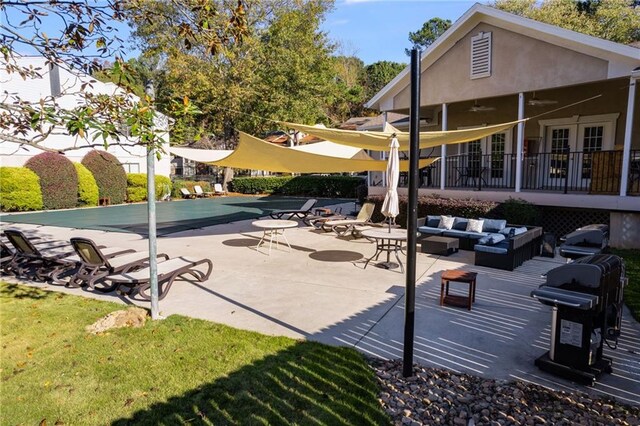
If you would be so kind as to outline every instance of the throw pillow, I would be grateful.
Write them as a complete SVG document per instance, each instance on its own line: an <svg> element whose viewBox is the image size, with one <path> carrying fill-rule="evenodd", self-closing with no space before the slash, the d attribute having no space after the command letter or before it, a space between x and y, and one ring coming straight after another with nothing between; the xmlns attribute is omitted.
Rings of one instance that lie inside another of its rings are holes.
<svg viewBox="0 0 640 426"><path fill-rule="evenodd" d="M440 221L440 216L438 216L428 215L427 218L426 222L426 226L436 228L438 228Z"/></svg>
<svg viewBox="0 0 640 426"><path fill-rule="evenodd" d="M457 230L465 231L467 228L468 223L468 219L464 218L456 217L454 219L454 223L452 229Z"/></svg>
<svg viewBox="0 0 640 426"><path fill-rule="evenodd" d="M466 229L467 232L473 232L478 233L482 232L483 226L484 221L482 220L469 219Z"/></svg>
<svg viewBox="0 0 640 426"><path fill-rule="evenodd" d="M452 228L454 221L455 218L450 216L446 216L442 215L444 216L440 216L440 222L438 226L439 229L444 229L449 230Z"/></svg>
<svg viewBox="0 0 640 426"><path fill-rule="evenodd" d="M486 245L493 245L505 240L506 239L504 235L502 234L491 234L481 238L478 242L479 244Z"/></svg>
<svg viewBox="0 0 640 426"><path fill-rule="evenodd" d="M506 227L507 223L507 221L502 219L492 219L480 218L480 220L484 220L483 231L486 232L499 232Z"/></svg>

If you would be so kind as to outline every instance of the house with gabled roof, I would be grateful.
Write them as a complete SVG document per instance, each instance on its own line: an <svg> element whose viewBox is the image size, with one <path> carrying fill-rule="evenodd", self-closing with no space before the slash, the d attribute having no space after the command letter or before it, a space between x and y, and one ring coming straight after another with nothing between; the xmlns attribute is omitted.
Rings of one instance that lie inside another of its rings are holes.
<svg viewBox="0 0 640 426"><path fill-rule="evenodd" d="M45 58L40 56L23 56L16 60L21 67L29 67L38 71L39 76L30 76L23 79L17 72L10 73L4 68L0 69L0 83L6 102L12 102L15 94L23 101L37 105L43 99L50 103L53 98L58 105L71 110L83 101L79 92L90 92L94 94L117 95L124 95L125 91L113 83L102 82L78 70L73 71L49 64ZM137 173L147 173L147 149L131 136L123 136L120 141L110 140L108 147L101 146L97 149L108 151L118 159L126 172ZM64 149L70 147L78 147L64 152L71 161L81 162L84 156L94 149L91 134L83 138L69 135L64 129L55 129L40 145L49 149ZM44 151L32 146L22 145L2 139L0 143L0 159L2 166L22 166L32 157ZM163 140L164 151L168 151L170 118L157 112L154 122L157 131ZM155 163L155 174L169 176L171 168L169 154L163 154ZM128 134L127 126L122 124L123 134ZM137 100L137 96L130 94L132 99Z"/></svg>
<svg viewBox="0 0 640 426"><path fill-rule="evenodd" d="M606 213L612 229L635 229L634 233L612 235L612 243L618 246L638 245L640 234L640 94L635 92L640 73L640 48L612 42L521 17L476 3L421 55L420 117L430 117L430 130L452 130L501 123L523 118L529 119L513 129L483 139L446 147L420 156L441 156L441 160L422 172L420 193L458 198L471 198L501 201L516 196L541 206L587 209ZM384 112L409 113L410 97L410 71L407 67L364 106ZM383 186L370 186L369 194L383 193Z"/></svg>

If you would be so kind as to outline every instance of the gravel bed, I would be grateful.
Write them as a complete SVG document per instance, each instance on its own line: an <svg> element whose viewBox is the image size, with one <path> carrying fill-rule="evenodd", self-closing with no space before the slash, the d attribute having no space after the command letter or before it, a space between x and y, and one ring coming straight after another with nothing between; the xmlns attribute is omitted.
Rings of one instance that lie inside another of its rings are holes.
<svg viewBox="0 0 640 426"><path fill-rule="evenodd" d="M414 366L415 376L407 378L402 378L402 362L370 359L369 363L375 371L381 389L379 401L395 425L458 425L462 426L481 425L616 425L640 425L640 407L631 407L608 399L594 398L585 393L556 392L540 386L520 381L493 380L465 374L457 374L444 369L428 368L418 365Z"/></svg>

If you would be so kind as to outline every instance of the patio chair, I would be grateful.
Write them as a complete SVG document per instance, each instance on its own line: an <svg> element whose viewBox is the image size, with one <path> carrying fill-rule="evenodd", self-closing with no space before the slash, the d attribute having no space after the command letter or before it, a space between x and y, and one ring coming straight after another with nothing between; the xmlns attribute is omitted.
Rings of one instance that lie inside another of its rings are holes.
<svg viewBox="0 0 640 426"><path fill-rule="evenodd" d="M295 217L302 219L306 218L307 216L311 214L311 211L317 202L317 199L308 199L303 205L300 209L286 210L276 210L270 213L270 217L274 219L283 219L286 215L289 220Z"/></svg>
<svg viewBox="0 0 640 426"><path fill-rule="evenodd" d="M202 198L204 197L208 197L214 194L213 192L207 192L203 191L202 187L198 185L196 185L194 186L195 196L198 197Z"/></svg>
<svg viewBox="0 0 640 426"><path fill-rule="evenodd" d="M344 236L350 233L355 237L359 236L357 231L361 230L363 225L368 225L372 224L371 219L375 209L375 203L368 202L364 204L356 217L351 219L345 219L331 220L327 221L322 224L322 229L326 231L330 229L335 232L340 236Z"/></svg>
<svg viewBox="0 0 640 426"><path fill-rule="evenodd" d="M142 268L148 265L149 259L149 253L145 251L143 252L137 252L130 250L110 255L106 253L90 239L77 237L71 239L71 243L81 262L81 264L74 276L70 281L69 285L75 287L86 285L90 288L102 292L109 292L116 288L116 284L108 283L106 279L109 275L122 273ZM169 259L168 255L162 253L157 255L158 258Z"/></svg>
<svg viewBox="0 0 640 426"><path fill-rule="evenodd" d="M181 193L183 198L186 199L192 198L196 198L196 194L191 193L187 188L180 188Z"/></svg>
<svg viewBox="0 0 640 426"><path fill-rule="evenodd" d="M73 250L70 244L64 241L38 241L35 243L22 232L16 229L6 229L4 232L6 237L15 249L15 252L10 261L8 268L17 276L26 275L28 270L33 270L32 278L36 280L48 281L60 268L65 268L69 264L63 260L72 255Z"/></svg>
<svg viewBox="0 0 640 426"><path fill-rule="evenodd" d="M157 265L159 300L164 299L176 279L185 275L190 275L195 278L198 282L203 282L208 279L212 271L213 266L211 260L205 258L198 260L186 257L178 257L159 262ZM118 286L118 292L131 296L136 293L144 300L150 300L150 295L149 268L148 267L132 272L126 272L119 274L109 276L108 279ZM205 265L206 269L204 272L197 269L200 265Z"/></svg>
<svg viewBox="0 0 640 426"><path fill-rule="evenodd" d="M225 195L226 193L226 191L225 191L220 183L216 183L215 185L214 183L214 194L217 195Z"/></svg>

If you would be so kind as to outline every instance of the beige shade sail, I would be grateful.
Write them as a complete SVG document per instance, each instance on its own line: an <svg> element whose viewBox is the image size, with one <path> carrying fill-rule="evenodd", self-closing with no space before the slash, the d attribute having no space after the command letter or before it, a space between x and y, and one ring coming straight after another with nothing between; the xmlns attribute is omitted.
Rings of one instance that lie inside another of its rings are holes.
<svg viewBox="0 0 640 426"><path fill-rule="evenodd" d="M388 163L383 160L361 159L353 159L321 155L278 146L254 137L240 131L239 146L228 155L222 158L211 161L202 161L207 156L200 152L192 151L212 151L208 150L180 149L181 154L175 154L189 159L212 165L242 169L261 170L286 173L329 173L375 171L385 171ZM437 158L421 159L418 167L423 168L433 163ZM400 170L408 171L408 161L400 161Z"/></svg>
<svg viewBox="0 0 640 426"><path fill-rule="evenodd" d="M372 158L362 149L340 144L338 144L328 141L322 141L318 142L291 147L289 149L321 155L352 159L359 159L372 160Z"/></svg>
<svg viewBox="0 0 640 426"><path fill-rule="evenodd" d="M194 161L206 163L218 161L222 159L227 157L235 151L231 150L213 150L199 149L179 147L170 147L169 152L174 155Z"/></svg>
<svg viewBox="0 0 640 426"><path fill-rule="evenodd" d="M325 128L287 122L277 122L283 125L312 135L323 139L330 140L337 143L359 148L380 151L386 151L393 136L396 136L400 145L399 151L409 151L409 132L357 131ZM459 130L423 132L420 133L420 149L435 147L442 145L463 143L483 138L510 128L527 119L510 122L483 127Z"/></svg>

